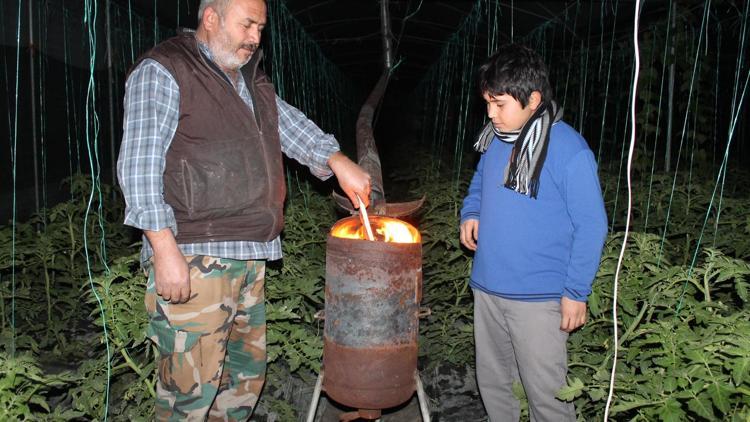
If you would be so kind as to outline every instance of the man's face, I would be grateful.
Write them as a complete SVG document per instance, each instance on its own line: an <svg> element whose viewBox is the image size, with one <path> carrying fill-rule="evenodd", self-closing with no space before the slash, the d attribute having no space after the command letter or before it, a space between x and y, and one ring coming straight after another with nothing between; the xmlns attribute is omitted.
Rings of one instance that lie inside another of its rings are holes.
<svg viewBox="0 0 750 422"><path fill-rule="evenodd" d="M511 96L506 94L498 95L492 95L486 92L482 95L487 105L487 114L496 129L503 132L509 132L521 129L537 109L539 104L538 97L534 97L540 95L535 91L532 95L526 107L523 107L520 102Z"/></svg>
<svg viewBox="0 0 750 422"><path fill-rule="evenodd" d="M226 70L235 71L247 63L257 49L261 39L261 33L266 23L266 3L262 0L232 0L226 7L221 16L216 15L214 18L217 22L209 27L208 45L217 64Z"/></svg>

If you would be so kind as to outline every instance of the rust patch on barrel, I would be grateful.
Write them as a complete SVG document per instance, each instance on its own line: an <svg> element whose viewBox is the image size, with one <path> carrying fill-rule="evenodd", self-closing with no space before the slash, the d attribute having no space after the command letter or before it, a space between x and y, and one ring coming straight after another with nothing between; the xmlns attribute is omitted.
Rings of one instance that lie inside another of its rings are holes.
<svg viewBox="0 0 750 422"><path fill-rule="evenodd" d="M414 377L417 360L417 343L382 347L370 347L363 349L347 347L325 340L323 362L325 370L324 389L333 400L351 407L365 409L383 409L398 406L411 398L416 388Z"/></svg>

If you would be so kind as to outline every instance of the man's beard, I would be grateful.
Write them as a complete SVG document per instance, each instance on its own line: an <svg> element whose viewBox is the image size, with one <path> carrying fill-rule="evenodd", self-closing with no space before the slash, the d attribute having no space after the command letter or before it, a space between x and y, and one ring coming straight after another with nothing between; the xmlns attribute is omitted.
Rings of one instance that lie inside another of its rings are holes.
<svg viewBox="0 0 750 422"><path fill-rule="evenodd" d="M252 57L258 47L258 44L240 44L237 48L233 48L232 43L223 27L223 22L222 24L222 30L219 32L219 36L209 43L209 48L214 57L213 56L214 61L222 67L231 70L237 70L246 64ZM241 48L245 48L251 52L246 59L242 59L236 52Z"/></svg>

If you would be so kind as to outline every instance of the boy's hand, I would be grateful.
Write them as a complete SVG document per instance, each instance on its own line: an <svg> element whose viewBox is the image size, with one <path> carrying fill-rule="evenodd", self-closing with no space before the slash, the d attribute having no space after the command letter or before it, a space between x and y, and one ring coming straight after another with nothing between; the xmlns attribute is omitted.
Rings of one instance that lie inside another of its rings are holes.
<svg viewBox="0 0 750 422"><path fill-rule="evenodd" d="M560 308L562 317L561 320L560 330L570 333L581 326L585 324L587 315L587 307L586 302L575 301L563 296L560 302Z"/></svg>
<svg viewBox="0 0 750 422"><path fill-rule="evenodd" d="M470 250L476 251L477 247L476 243L478 236L479 220L473 219L469 219L460 224L460 240L463 245Z"/></svg>

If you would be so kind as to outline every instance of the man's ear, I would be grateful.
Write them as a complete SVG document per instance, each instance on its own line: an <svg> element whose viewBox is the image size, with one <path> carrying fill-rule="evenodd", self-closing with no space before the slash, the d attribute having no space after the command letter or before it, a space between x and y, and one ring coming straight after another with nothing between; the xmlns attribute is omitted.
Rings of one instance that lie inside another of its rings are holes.
<svg viewBox="0 0 750 422"><path fill-rule="evenodd" d="M538 91L533 91L530 95L528 103L528 108L529 106L532 111L534 111L541 105L542 99L541 93Z"/></svg>
<svg viewBox="0 0 750 422"><path fill-rule="evenodd" d="M212 30L216 28L220 23L220 17L216 10L212 6L208 6L204 11L203 20L203 26L208 30Z"/></svg>

